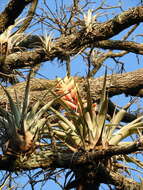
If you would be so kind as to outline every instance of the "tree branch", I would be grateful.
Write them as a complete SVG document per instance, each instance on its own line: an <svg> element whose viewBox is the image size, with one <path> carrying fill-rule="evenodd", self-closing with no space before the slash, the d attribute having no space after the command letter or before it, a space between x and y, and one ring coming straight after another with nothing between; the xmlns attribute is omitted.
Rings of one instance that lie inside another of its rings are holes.
<svg viewBox="0 0 143 190"><path fill-rule="evenodd" d="M107 76L107 80L106 87L110 98L111 97L120 94L124 93L125 95L129 95L134 96L143 97L143 69L140 69L133 72L129 72L122 74L116 74ZM49 89L56 91L56 88L57 80L53 80L39 79L33 78L35 79L31 79L30 84L30 92L31 96L30 100L32 105L37 99L41 98L43 102L47 102L54 98ZM90 78L89 80L90 88L90 92L93 99L95 101L99 100L102 91L104 79L104 77L100 77L102 78ZM23 94L25 88L26 82L22 82L7 88L13 98L15 98L15 92L17 93L17 97L21 100L22 100ZM87 94L88 87L86 79L77 77L75 77L75 80L79 87L79 89L81 97L85 99ZM7 101L7 99L1 87L0 89L0 94L1 100L0 105L2 106L6 105ZM123 119L124 122L130 122L136 118L136 116L131 114L126 113L124 118ZM111 101L109 101L108 114L112 116L115 110L115 107ZM56 105L58 103L55 103L55 107ZM40 95L43 94L43 97Z"/></svg>
<svg viewBox="0 0 143 190"><path fill-rule="evenodd" d="M16 0L11 0L5 9L0 15L0 34L4 32L6 28L7 29L10 25L14 24L15 19L21 14L26 5L27 5L33 1L31 0L20 0L22 1Z"/></svg>
<svg viewBox="0 0 143 190"><path fill-rule="evenodd" d="M26 67L30 67L34 65L38 64L41 62L43 62L51 60L57 57L59 57L59 59L63 59L65 53L65 57L68 56L76 55L77 54L79 49L75 49L73 50L68 48L68 45L62 53L62 51L60 46L62 46L62 44L59 44L59 46L55 45L58 43L54 43L56 44L52 46L54 47L48 54L48 56L44 50L38 48L33 51L29 51L13 53L7 56L5 60L5 64L4 65L11 68L12 69L16 69ZM106 41L102 41L96 42L93 44L95 48L96 47L106 49L119 50L123 50L137 54L143 54L143 45L135 42L128 41L110 40L104 40ZM123 55L125 54L127 53L123 53Z"/></svg>
<svg viewBox="0 0 143 190"><path fill-rule="evenodd" d="M143 185L129 178L125 177L122 175L118 173L113 172L109 172L109 176L108 174L107 177L105 179L107 180L106 183L109 184L115 185L116 189L117 190L141 190L142 186ZM103 182L104 184L104 181Z"/></svg>
<svg viewBox="0 0 143 190"><path fill-rule="evenodd" d="M102 23L98 25L98 24L93 28L93 32L91 32L94 37L94 39L92 40L96 41L108 39L118 34L125 29L131 26L132 25L137 24L141 22L143 22L143 6L139 6L139 7L132 8L128 10L123 12L120 14L116 16L112 19L106 22Z"/></svg>
<svg viewBox="0 0 143 190"><path fill-rule="evenodd" d="M121 74L117 74L109 75L107 77L106 87L108 92L109 97L120 94L124 93L125 95L129 95L134 96L143 97L143 90L142 92L143 86L143 69L141 69L134 71ZM51 89L56 90L56 88L57 80L50 80L34 78L35 79L31 79L31 97L34 96L34 98L38 99L40 93L44 94L45 93ZM100 98L100 95L103 87L104 77L100 77L100 78L89 78L90 90L92 98L96 100ZM25 86L26 82L22 82L17 84L7 88L7 89L14 98L15 91L14 93L15 90L19 96L22 96ZM82 97L85 98L86 96L87 88L88 86L85 78L75 77L75 80L79 87L79 90ZM6 102L6 97L3 91L0 87L1 104ZM49 91L45 99L47 103L52 96Z"/></svg>
<svg viewBox="0 0 143 190"><path fill-rule="evenodd" d="M104 149L100 149L100 146L95 150L91 152L79 152L75 153L67 152L69 153L61 152L54 152L49 154L49 151L44 150L44 152L41 150L28 156L29 157L22 157L20 156L16 158L17 157L11 156L1 156L0 163L0 169L3 170L13 171L26 170L31 170L39 168L59 168L70 169L74 170L74 169L86 167L86 163L90 164L96 163L98 164L98 168L97 172L95 173L101 173L101 170L103 175L98 175L100 176L98 180L100 183L104 182L104 183L122 187L124 190L128 190L129 188L127 187L134 187L135 184L137 188L141 185L136 182L130 179L126 178L122 176L117 172L115 172L108 168L105 168L104 164L99 164L97 163L103 163L101 161L109 160L112 156L119 155L124 155L132 153L143 150L143 140L142 138L130 144L131 145L117 146L109 146ZM97 177L96 175L94 176ZM104 175L104 180L103 178Z"/></svg>
<svg viewBox="0 0 143 190"><path fill-rule="evenodd" d="M9 55L6 59L6 63L4 64L11 65L15 65L10 68L15 68L17 64L14 64L14 61L18 62L17 60L19 60L18 68L19 67L23 67L28 66L27 61L30 60L32 61L29 63L29 67L31 65L30 63L35 64L37 63L37 56L38 58L38 63L44 61L53 60L51 59L58 58L62 60L63 60L68 56L72 56L84 50L85 48L93 46L105 49L109 49L126 50L126 51L141 54L143 54L143 48L142 44L139 44L135 42L125 41L106 40L118 34L128 27L138 23L143 22L143 6L133 8L118 15L112 19L106 22L102 23L98 23L93 26L92 31L89 33L86 32L86 28L82 26L81 30L74 33L75 34L70 34L66 36L62 36L59 38L54 40L53 45L47 55L42 50L36 49L32 52L23 52ZM33 45L29 45L32 47L35 47L34 42L41 44L39 37L34 37L33 35L33 39L31 36L27 38L27 42L26 43L26 39L22 46L26 46L31 40ZM104 40L105 41L100 41L100 40ZM12 59L10 58L15 57Z"/></svg>
<svg viewBox="0 0 143 190"><path fill-rule="evenodd" d="M143 54L143 45L132 41L128 41L112 40L102 40L104 41L100 41L93 44L95 47L99 47L105 49L119 50L123 50L137 54Z"/></svg>
<svg viewBox="0 0 143 190"><path fill-rule="evenodd" d="M136 152L137 151L141 151L143 148L143 139L139 140L134 142L129 145L115 146L110 146L107 148L100 150L100 148L94 151L90 152L80 152L74 153L70 152L66 153L61 152L54 152L50 154L49 155L49 151L44 150L44 153L42 150L36 154L34 153L28 156L28 160L26 156L25 155L25 160L23 157L5 156L1 156L0 161L0 169L3 170L8 170L9 167L10 169L14 171L19 170L20 167L23 170L30 170L38 168L49 168L47 167L62 168L69 169L77 166L81 166L87 163L94 161L98 161L102 159L108 159L116 155L125 155ZM13 165L6 163L8 164L3 164L10 160L15 163L11 164Z"/></svg>

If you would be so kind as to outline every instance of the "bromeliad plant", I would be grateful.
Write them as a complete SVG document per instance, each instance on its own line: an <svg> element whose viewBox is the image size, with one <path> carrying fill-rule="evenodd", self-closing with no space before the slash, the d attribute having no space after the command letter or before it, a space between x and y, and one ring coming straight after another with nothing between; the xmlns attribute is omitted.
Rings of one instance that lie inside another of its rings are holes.
<svg viewBox="0 0 143 190"><path fill-rule="evenodd" d="M62 104L61 105L61 111L59 111L50 106L49 108L54 115L58 118L55 123L48 123L49 132L47 133L51 133L57 141L57 148L62 151L63 150L69 152L78 152L81 150L84 152L103 150L103 151L115 146L116 148L122 146L127 146L132 144L133 142L130 137L134 134L139 136L139 132L143 126L143 115L130 123L126 125L121 124L122 119L126 113L126 111L135 101L130 102L127 106L123 107L117 114L116 111L114 115L111 119L109 116L107 120L108 98L106 91L106 79L105 79L102 93L99 105L93 102L90 94L90 90L87 91L87 97L83 100L80 95L78 86L72 77L67 77L64 79L58 79L57 90L55 96L59 96L58 103ZM143 163L133 156L123 155L112 157L105 167L109 167L113 169L113 171L118 171L118 169L124 171L124 167L129 175L129 167L122 164L118 164L118 160L120 161L124 161L124 164L131 162L135 164L139 167L143 168ZM88 90L90 87L87 80Z"/></svg>
<svg viewBox="0 0 143 190"><path fill-rule="evenodd" d="M92 102L89 91L87 97L87 98L83 100L80 96L78 87L73 78L71 76L70 78L66 77L63 81L59 79L59 84L58 82L56 94L60 96L60 99L58 100L62 107L62 112L60 112L56 110L52 107L50 107L50 109L58 118L59 119L57 124L53 128L53 132L58 140L62 141L62 143L66 145L70 150L76 152L80 149L83 149L87 151L99 146L103 144L105 145L102 136L104 132L103 129L105 124L107 109L108 99L107 101L106 91L104 91L98 111L97 110L97 104ZM50 129L52 125L49 124ZM58 124L58 128L57 130L57 126Z"/></svg>
<svg viewBox="0 0 143 190"><path fill-rule="evenodd" d="M3 87L2 87L8 99L9 104L10 108L10 111L7 111L2 108L0 108L0 146L2 147L4 155L5 154L9 154L28 153L32 151L35 147L35 146L39 145L38 140L39 136L38 135L40 130L44 128L46 120L47 119L41 116L46 112L48 108L53 102L54 101L52 101L47 104L45 104L41 109L41 102L37 101L31 109L32 110L28 110L29 108L29 92L30 74L28 77L27 84L25 89L25 93L23 101L23 104L21 104L17 101L16 104L11 97L11 96L7 90Z"/></svg>
<svg viewBox="0 0 143 190"><path fill-rule="evenodd" d="M19 32L18 33L18 29L15 33L13 30L23 22L26 18L22 19L16 20L14 24L9 26L0 36L0 54L1 56L5 56L9 54L10 53L12 52L10 51L14 51L16 47L18 47L19 44L26 38L27 38L28 35L23 34L25 33Z"/></svg>

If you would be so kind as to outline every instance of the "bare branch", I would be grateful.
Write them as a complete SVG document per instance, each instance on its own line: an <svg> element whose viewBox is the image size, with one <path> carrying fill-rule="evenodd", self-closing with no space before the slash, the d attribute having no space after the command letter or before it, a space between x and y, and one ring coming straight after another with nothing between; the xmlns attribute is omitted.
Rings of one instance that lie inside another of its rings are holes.
<svg viewBox="0 0 143 190"><path fill-rule="evenodd" d="M104 40L106 41L102 40L104 41L100 41L93 44L95 47L99 47L105 49L119 50L123 50L137 54L143 54L143 45L132 41L128 41L112 40Z"/></svg>

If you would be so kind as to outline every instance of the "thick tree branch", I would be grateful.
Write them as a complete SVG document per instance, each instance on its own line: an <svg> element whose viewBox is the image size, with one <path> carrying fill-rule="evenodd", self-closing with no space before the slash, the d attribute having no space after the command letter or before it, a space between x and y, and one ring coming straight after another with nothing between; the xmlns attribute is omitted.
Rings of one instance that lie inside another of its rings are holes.
<svg viewBox="0 0 143 190"><path fill-rule="evenodd" d="M36 49L38 50L23 52L19 52L8 55L5 60L4 67L8 67L6 68L10 70L13 69L17 69L27 67L31 67L40 63L44 61L50 60L49 59L48 57L47 59L46 53L41 49Z"/></svg>
<svg viewBox="0 0 143 190"><path fill-rule="evenodd" d="M95 41L108 39L118 34L125 29L131 26L132 25L137 24L141 22L143 22L143 6L138 7L132 8L116 16L112 19L98 26L98 25L94 27L92 34L97 38L94 38Z"/></svg>
<svg viewBox="0 0 143 190"><path fill-rule="evenodd" d="M5 9L0 15L0 34L4 32L7 27L13 24L14 24L15 19L21 14L26 5L27 5L33 1L31 0L11 0Z"/></svg>
<svg viewBox="0 0 143 190"><path fill-rule="evenodd" d="M114 185L116 190L141 190L142 184L141 184L137 182L132 179L126 177L116 171L117 172L115 172L108 168L103 165L105 164L99 163L97 167L95 166L91 169L90 167L90 171L86 170L84 166L75 172L75 175L77 178L66 186L67 187L66 190L68 190L71 188L77 187L78 182L79 183L83 185L82 186L84 185L85 188L83 188L84 190L91 189L91 186L95 188L92 189L99 189L99 186L102 183L110 185ZM87 183L89 181L92 183ZM87 180L82 180L82 179L86 179ZM76 174L77 172L77 176ZM98 188L96 188L97 186Z"/></svg>
<svg viewBox="0 0 143 190"><path fill-rule="evenodd" d="M107 180L107 184L111 184L115 186L116 188L116 190L140 190L142 189L142 184L139 183L129 178L127 178L122 175L118 173L113 172L109 172L109 176L108 174L107 177L105 179Z"/></svg>
<svg viewBox="0 0 143 190"><path fill-rule="evenodd" d="M110 97L120 94L125 93L123 94L129 95L143 97L143 69L139 69L139 70L122 74L116 74L107 76L107 83L106 85L109 96ZM36 101L40 97L41 98L43 102L47 102L53 99L53 95L50 93L49 89L56 90L56 87L57 81L55 80L35 79L31 79L31 85L30 89L31 97L31 104ZM91 78L89 80L90 88L90 92L93 99L95 101L99 100L102 91L103 85L104 77L100 77L102 78L95 78L97 79ZM22 98L26 82L22 82L7 88L13 98L15 98L15 91L20 100L22 100ZM75 77L76 83L78 84L80 92L82 98L85 98L86 96L88 86L86 80L87 79ZM0 105L3 106L7 103L7 99L2 89L0 87L0 94L1 100ZM125 122L130 122L136 118L136 117L137 116L126 113L126 114L123 120ZM109 100L108 114L112 116L114 112L115 106ZM43 99L41 95L41 93L43 95Z"/></svg>
<svg viewBox="0 0 143 190"><path fill-rule="evenodd" d="M138 187L141 185L132 180L121 176L118 172L115 172L108 168L105 168L104 164L100 164L102 159L103 161L108 160L113 156L118 155L124 155L136 152L137 151L141 151L143 148L143 139L140 139L134 142L133 141L130 145L118 146L109 146L104 149L100 149L100 147L97 149L91 152L79 152L75 153L55 152L49 154L49 151L44 150L44 152L41 150L40 152L34 153L28 156L28 158L26 157L21 157L1 156L0 163L0 169L3 170L15 171L22 170L30 170L38 168L58 168L71 169L73 170L79 168L79 169L88 166L85 164L93 164L93 163L98 165L98 170L96 170L96 174L102 172L103 175L99 175L98 181L101 183L111 184L117 186L123 187L124 190L128 190L129 188L127 187L134 187L134 186ZM96 175L94 176L97 177Z"/></svg>
<svg viewBox="0 0 143 190"><path fill-rule="evenodd" d="M129 95L143 97L143 90L142 92L143 86L143 69L141 69L134 71L121 74L117 74L109 75L107 77L106 87L109 95L109 97L120 94L124 93L125 95ZM47 102L52 96L49 91L49 89L57 90L56 89L57 80L36 79L31 79L31 98L33 95L33 99L38 99L39 97L39 93L45 95L43 94L47 93L47 95L44 100ZM92 98L96 100L100 98L100 95L102 91L104 79L104 77L100 77L100 78L89 78L90 90ZM21 97L25 87L26 82L22 82L17 84L7 88L7 89L14 98L15 91L17 92L18 96L20 96ZM75 76L75 80L79 87L79 88L80 93L83 98L87 95L86 94L88 86L86 81L87 79L76 77ZM3 91L0 87L1 104L5 103L6 99L6 97Z"/></svg>
<svg viewBox="0 0 143 190"><path fill-rule="evenodd" d="M105 40L97 42L94 44L92 44L96 47L103 48L103 49L118 50L123 50L137 54L143 54L143 44L140 44L132 41L128 41L112 40Z"/></svg>
<svg viewBox="0 0 143 190"><path fill-rule="evenodd" d="M42 150L38 153L37 154L33 153L34 154L29 155L28 160L26 156L25 159L22 157L17 157L19 158L8 156L2 156L0 160L0 169L3 170L8 170L8 168L11 168L11 170L19 170L19 168L23 169L24 170L30 170L38 168L45 168L50 167L61 168L70 169L71 167L75 167L77 166L86 164L86 163L94 160L97 161L101 159L106 159L116 155L124 155L136 152L137 151L141 151L143 148L143 139L135 142L131 143L131 145L116 146L110 146L107 148L100 150L100 146L96 151L88 152L83 153L82 151L75 154L76 153L69 153L71 152L66 153L60 152L52 152L50 156L49 151L44 150L44 152L42 152ZM7 160L11 159L13 163L13 165L9 164L4 164Z"/></svg>
<svg viewBox="0 0 143 190"><path fill-rule="evenodd" d="M68 48L68 44L67 46L63 52L61 51L61 47L59 47L63 44L59 44L59 46L55 45L58 43L55 43L53 50L51 48L51 51L47 54L41 49L39 49L32 51L19 52L8 55L5 60L5 66L9 67L12 69L14 69L26 67L30 67L34 65L38 64L41 62L48 61L53 59L57 57L59 57L59 59L63 59L65 53L65 57L74 55L78 53L79 49L75 49L73 50ZM96 42L93 44L95 48L96 47L105 49L120 50L125 50L125 51L134 53L139 54L143 54L143 45L135 42L128 41L110 40L104 40L106 41L102 41Z"/></svg>
<svg viewBox="0 0 143 190"><path fill-rule="evenodd" d="M80 31L76 33L65 37L63 41L64 42L62 47L65 49L67 48L64 48L67 43L68 42L69 42L68 47L73 49L77 49L78 45L76 44L79 44L79 47L85 47L86 44L90 44L101 40L106 40L118 34L122 31L130 26L131 26L138 23L143 22L143 6L139 6L141 7L136 7L122 13L118 15L112 19L106 22L102 23L98 23L93 26L92 31L88 33L86 32L86 28L84 28Z"/></svg>
<svg viewBox="0 0 143 190"><path fill-rule="evenodd" d="M62 59L60 60L66 59L67 56L71 56L76 54L88 47L92 46L101 48L106 49L111 49L124 50L135 53L142 54L143 54L143 48L142 44L134 43L136 42L122 41L116 41L110 40L106 41L108 39L116 35L125 29L132 25L139 23L143 21L143 6L139 7L133 8L120 14L112 19L106 22L102 23L98 23L94 26L93 27L91 32L89 33L86 32L86 28L82 26L82 30L78 31L73 34L68 35L66 36L62 36L54 41L50 51L49 51L47 55L46 54L43 50L36 50L36 49L32 52L26 52L18 53L10 55L6 58L6 63L4 64L10 65L14 65L16 66L18 64L14 64L14 61L18 62L17 60L19 60L18 68L19 67L23 67L27 66L27 61L31 60L28 66L32 65L30 63L35 64L37 63L37 56L38 58L38 63L43 61L53 60L51 59L57 58ZM34 42L39 43L40 41L38 37L33 37L32 39L31 35L23 45L29 44L30 41ZM30 42L30 46L33 47L33 46ZM11 68L16 68L13 66L11 66ZM14 57L12 60L10 58Z"/></svg>

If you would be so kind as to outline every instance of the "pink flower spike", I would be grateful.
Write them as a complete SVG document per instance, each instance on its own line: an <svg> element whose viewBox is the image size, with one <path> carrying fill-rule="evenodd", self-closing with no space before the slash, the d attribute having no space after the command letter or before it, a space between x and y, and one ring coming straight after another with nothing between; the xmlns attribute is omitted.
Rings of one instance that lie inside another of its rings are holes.
<svg viewBox="0 0 143 190"><path fill-rule="evenodd" d="M65 99L69 101L73 101L73 99L70 93L67 93L64 97Z"/></svg>
<svg viewBox="0 0 143 190"><path fill-rule="evenodd" d="M78 108L78 106L69 101L65 100L63 101L72 109L76 111Z"/></svg>

